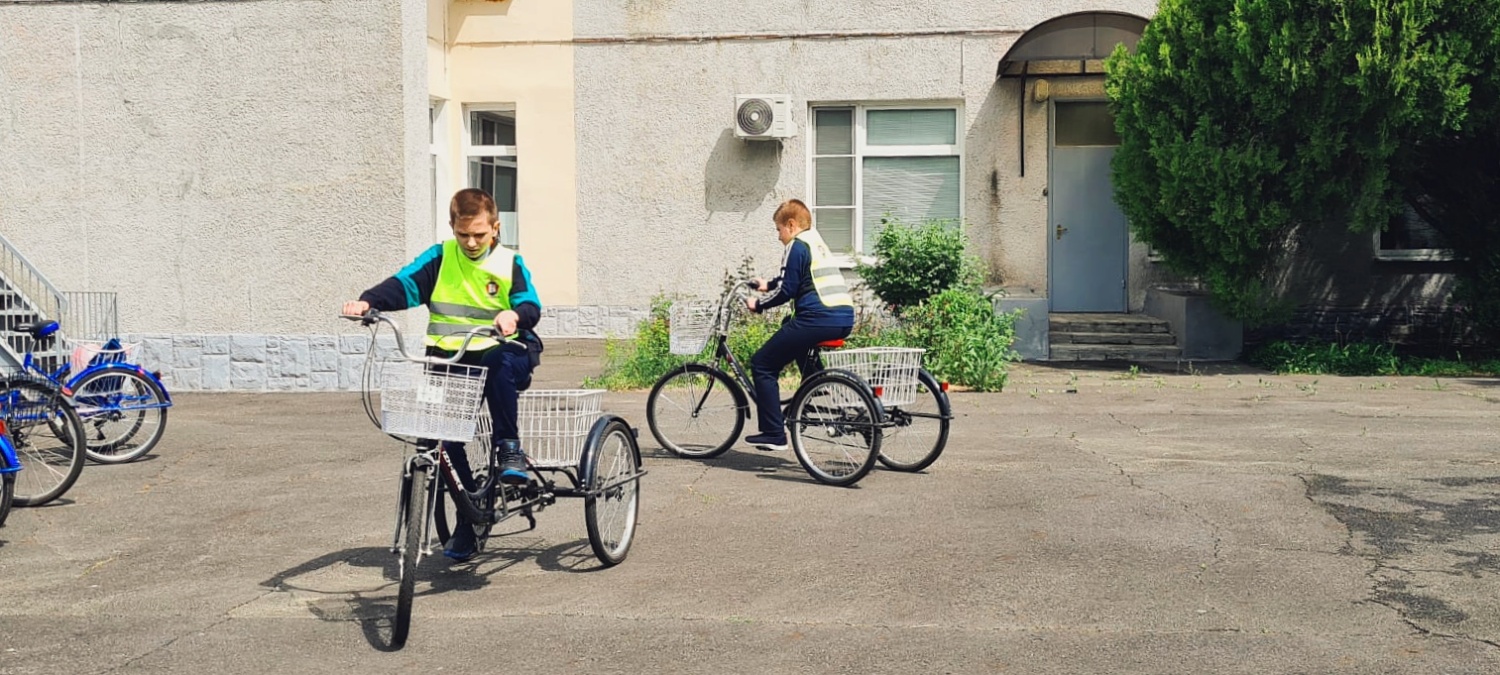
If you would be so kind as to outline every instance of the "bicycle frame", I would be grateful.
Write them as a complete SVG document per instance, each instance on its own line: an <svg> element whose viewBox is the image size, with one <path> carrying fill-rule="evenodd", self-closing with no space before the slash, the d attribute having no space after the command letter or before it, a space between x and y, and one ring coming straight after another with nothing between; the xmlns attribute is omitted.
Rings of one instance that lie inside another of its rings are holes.
<svg viewBox="0 0 1500 675"><path fill-rule="evenodd" d="M14 445L10 438L5 421L0 418L0 474L14 473L21 470L21 465Z"/></svg>
<svg viewBox="0 0 1500 675"><path fill-rule="evenodd" d="M750 282L735 283L721 298L719 308L716 313L716 322L713 337L715 342L714 355L710 362L713 367L731 376L734 381L746 396L753 400L754 385L753 380L726 344L733 321L736 301L742 301L750 296L746 290ZM712 379L694 408L701 407L712 390ZM741 414L749 420L751 413L750 407L742 408ZM815 354L821 354L821 348L815 346L810 350ZM801 373L804 380L814 374L813 372ZM783 407L791 404L789 399L780 401ZM818 362L821 370L821 357Z"/></svg>

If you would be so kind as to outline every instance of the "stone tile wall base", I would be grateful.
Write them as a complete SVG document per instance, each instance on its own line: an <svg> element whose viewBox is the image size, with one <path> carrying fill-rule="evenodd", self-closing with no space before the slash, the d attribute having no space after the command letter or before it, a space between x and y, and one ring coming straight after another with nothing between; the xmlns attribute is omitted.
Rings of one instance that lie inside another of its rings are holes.
<svg viewBox="0 0 1500 675"><path fill-rule="evenodd" d="M169 391L358 391L371 340L367 333L346 333L335 335L197 334L122 334L124 341L140 343L135 360L150 370L159 371ZM611 306L547 307L537 328L543 338L600 338L629 336L649 312L646 308ZM389 333L382 332L377 359L395 354L395 344Z"/></svg>

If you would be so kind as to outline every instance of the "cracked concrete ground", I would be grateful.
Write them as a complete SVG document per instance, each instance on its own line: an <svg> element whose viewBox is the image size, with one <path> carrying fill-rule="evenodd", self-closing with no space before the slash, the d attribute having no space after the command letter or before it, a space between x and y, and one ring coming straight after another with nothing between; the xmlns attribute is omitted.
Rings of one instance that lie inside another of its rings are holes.
<svg viewBox="0 0 1500 675"><path fill-rule="evenodd" d="M738 448L714 461L667 457L644 430L644 393L610 394L606 406L640 426L647 469L638 539L624 565L599 571L587 544L580 503L566 500L540 514L540 528L501 538L473 564L450 566L440 556L423 561L410 643L400 652L387 650L395 558L389 552L399 450L370 427L352 394L182 395L161 448L146 460L123 466L91 466L62 504L14 512L0 534L0 673L315 672L518 669L540 672L1483 673L1500 669L1500 382L1482 379L1278 377L1241 369L1183 373L1022 365L1002 394L955 393L956 421L947 453L924 474L876 471L853 490L814 485L791 456ZM567 388L597 368L597 344L561 342L550 349L538 386Z"/></svg>

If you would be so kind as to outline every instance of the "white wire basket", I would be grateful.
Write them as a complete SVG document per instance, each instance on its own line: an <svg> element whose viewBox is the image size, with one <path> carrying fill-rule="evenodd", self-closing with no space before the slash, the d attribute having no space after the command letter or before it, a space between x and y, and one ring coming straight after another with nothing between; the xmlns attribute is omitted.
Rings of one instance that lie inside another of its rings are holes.
<svg viewBox="0 0 1500 675"><path fill-rule="evenodd" d="M94 363L125 362L130 362L139 343L120 343L120 348L116 349L106 348L108 340L68 339L67 343L70 350L70 365L72 374L80 373Z"/></svg>
<svg viewBox="0 0 1500 675"><path fill-rule="evenodd" d="M577 389L572 390L531 390L520 393L518 404L518 422L521 445L534 465L545 467L577 467L589 431L602 414L603 389Z"/></svg>
<svg viewBox="0 0 1500 675"><path fill-rule="evenodd" d="M892 406L910 405L916 401L918 374L925 349L896 347L868 347L824 352L822 357L826 367L852 371L876 391L883 405Z"/></svg>
<svg viewBox="0 0 1500 675"><path fill-rule="evenodd" d="M380 377L382 429L391 434L420 438L464 442L475 438L486 368L478 366L429 364L404 360L389 360L384 363Z"/></svg>
<svg viewBox="0 0 1500 675"><path fill-rule="evenodd" d="M699 302L676 302L670 307L669 322L670 353L676 355L695 355L702 352L713 332L717 316L717 307L715 303Z"/></svg>

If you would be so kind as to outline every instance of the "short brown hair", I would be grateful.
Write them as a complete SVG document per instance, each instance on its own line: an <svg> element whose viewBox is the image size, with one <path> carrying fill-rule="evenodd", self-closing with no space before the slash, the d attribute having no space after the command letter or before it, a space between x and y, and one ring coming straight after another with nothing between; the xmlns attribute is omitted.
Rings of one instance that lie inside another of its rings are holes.
<svg viewBox="0 0 1500 675"><path fill-rule="evenodd" d="M791 220L797 227L799 231L810 229L812 225L811 213L805 203L797 199L790 199L780 205L773 216L773 221L778 224Z"/></svg>
<svg viewBox="0 0 1500 675"><path fill-rule="evenodd" d="M492 197L484 190L477 188L467 188L456 192L450 202L449 213L451 226L455 225L460 221L472 220L482 214L488 214L492 223L498 223L498 213L496 204Z"/></svg>

